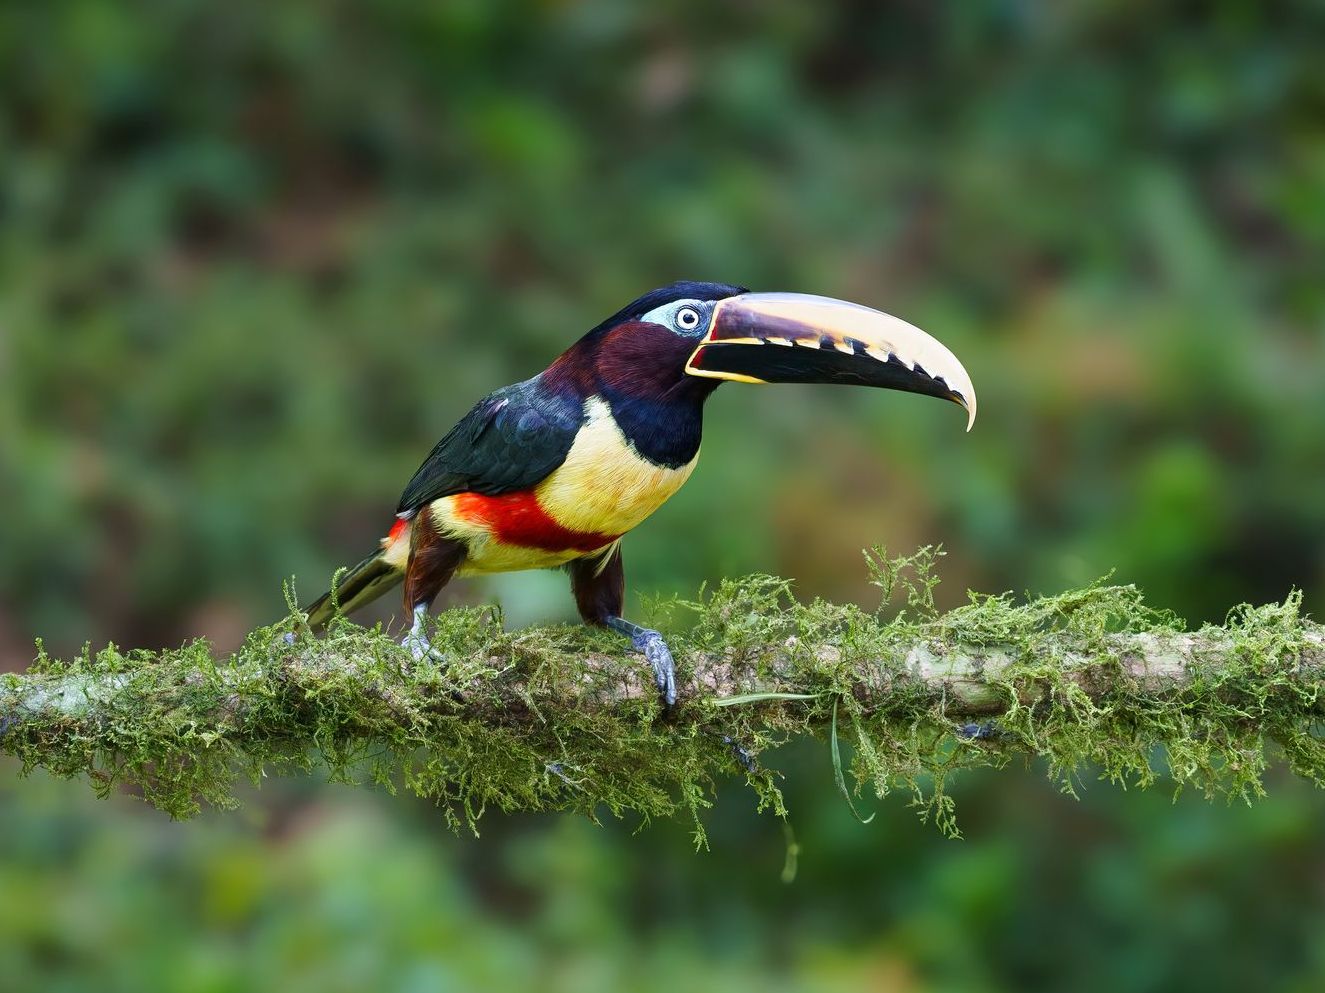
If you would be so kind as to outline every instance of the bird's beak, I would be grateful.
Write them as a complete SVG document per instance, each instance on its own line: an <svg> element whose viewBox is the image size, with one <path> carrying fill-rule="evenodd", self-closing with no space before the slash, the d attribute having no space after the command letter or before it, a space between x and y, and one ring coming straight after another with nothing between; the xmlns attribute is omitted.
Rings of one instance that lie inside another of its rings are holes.
<svg viewBox="0 0 1325 993"><path fill-rule="evenodd" d="M689 358L685 372L695 376L755 383L829 383L863 385L920 393L955 401L968 411L968 431L976 418L976 397L970 377L953 353L939 341L905 321L860 305L824 297L793 293L747 293L719 301L713 310L708 332Z"/></svg>

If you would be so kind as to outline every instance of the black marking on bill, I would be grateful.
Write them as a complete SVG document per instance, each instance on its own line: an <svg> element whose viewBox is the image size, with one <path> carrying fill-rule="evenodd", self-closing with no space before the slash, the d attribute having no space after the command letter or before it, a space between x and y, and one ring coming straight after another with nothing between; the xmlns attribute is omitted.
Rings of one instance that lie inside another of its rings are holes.
<svg viewBox="0 0 1325 993"><path fill-rule="evenodd" d="M707 371L745 375L770 383L818 383L872 386L951 399L952 390L926 375L917 373L894 355L885 362L839 351L835 348L774 348L719 341L705 344L696 365Z"/></svg>

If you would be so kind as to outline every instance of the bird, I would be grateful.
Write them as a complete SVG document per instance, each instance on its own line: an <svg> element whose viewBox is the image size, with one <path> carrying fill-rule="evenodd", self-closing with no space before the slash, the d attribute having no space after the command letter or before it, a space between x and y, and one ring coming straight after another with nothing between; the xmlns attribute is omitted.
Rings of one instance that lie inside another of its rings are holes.
<svg viewBox="0 0 1325 993"><path fill-rule="evenodd" d="M485 395L435 446L403 490L391 527L375 549L306 609L306 622L317 631L339 614L350 614L400 584L411 625L402 642L416 662L440 655L428 641L425 624L432 603L455 577L534 569L564 568L582 620L619 632L647 662L665 706L675 706L677 693L674 656L660 632L625 619L622 538L648 518L683 485L698 463L705 401L722 383L844 383L916 393L952 401L966 409L968 432L976 417L976 397L969 374L948 347L910 323L860 304L798 292L756 292L724 283L678 281L644 294L583 335L536 376Z"/></svg>

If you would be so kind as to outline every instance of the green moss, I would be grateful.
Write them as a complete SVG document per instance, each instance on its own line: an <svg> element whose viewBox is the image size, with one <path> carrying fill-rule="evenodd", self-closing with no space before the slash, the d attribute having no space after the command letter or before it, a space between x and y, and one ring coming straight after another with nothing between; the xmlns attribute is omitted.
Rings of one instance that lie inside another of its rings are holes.
<svg viewBox="0 0 1325 993"><path fill-rule="evenodd" d="M433 639L452 662L412 664L388 634L338 619L323 639L312 638L298 614L253 633L235 656L219 667L205 641L158 653L87 649L67 662L40 655L30 674L0 681L0 712L14 717L0 733L0 748L62 776L88 775L100 794L127 783L173 816L190 816L204 803L231 807L235 780L326 766L333 779L407 790L438 802L453 826L474 829L487 810L571 810L590 816L688 817L703 842L702 817L720 777L743 776L761 809L786 813L774 773L756 761L793 737L809 734L850 745L856 790L869 788L881 799L899 789L946 833L958 833L947 782L958 770L1040 759L1066 792L1085 774L1125 785L1149 786L1163 775L1176 788L1247 800L1262 794L1268 742L1278 742L1293 771L1318 783L1325 779L1325 753L1317 721L1318 676L1299 672L1307 629L1296 594L1282 604L1234 610L1224 628L1206 630L1234 646L1172 688L1139 687L1118 655L1119 634L1145 634L1157 653L1183 630L1178 619L1147 607L1137 589L1103 583L1046 598L971 595L967 604L943 614L934 608L936 549L898 560L876 549L867 556L872 578L895 611L795 600L787 581L762 575L723 583L694 600L656 604L654 613L669 620L683 683L695 658L715 656L755 674L751 694L722 702L697 695L668 715L647 695L605 708L575 704L578 694L608 692L642 668L612 633L559 625L508 632L492 609L455 609L436 617ZM956 646L986 667L960 698L912 676L907 657L920 645L940 664ZM997 711L997 733L975 741L954 732L971 710Z"/></svg>

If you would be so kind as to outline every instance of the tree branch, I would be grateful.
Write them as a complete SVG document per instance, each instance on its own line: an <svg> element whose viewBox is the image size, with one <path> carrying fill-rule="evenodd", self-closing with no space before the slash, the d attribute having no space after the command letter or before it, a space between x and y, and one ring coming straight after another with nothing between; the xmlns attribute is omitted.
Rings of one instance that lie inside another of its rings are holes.
<svg viewBox="0 0 1325 993"><path fill-rule="evenodd" d="M538 628L507 634L490 611L460 610L440 616L435 638L449 664L413 664L388 635L341 622L322 640L303 632L300 615L253 634L240 652L219 666L204 642L158 653L105 650L64 664L41 656L29 674L0 678L0 750L62 775L87 774L102 792L128 782L173 815L189 815L201 801L229 805L236 777L260 778L269 767L306 770L323 763L339 778L405 786L442 804L451 820L473 824L485 808L637 812L647 818L701 810L720 776L742 775L773 810L783 810L775 775L757 763L758 755L798 734L837 734L834 711L854 747L856 781L880 793L908 785L948 830L954 829L944 780L955 768L1003 764L1017 754L1042 757L1067 790L1082 768L1145 786L1156 777L1155 748L1166 749L1168 777L1211 793L1260 794L1268 742L1277 742L1295 771L1320 783L1325 773L1318 701L1325 672L1325 630L1300 616L1300 601L1235 611L1226 625L1189 632L1147 607L1133 588L1100 586L1023 603L982 596L944 615L932 610L929 582L910 585L910 608L887 622L852 606L795 603L780 580L759 577L727 584L698 604L689 636L672 638L685 691L675 711L661 711L646 667L612 636L579 628ZM973 734L962 726L993 720L995 732Z"/></svg>

